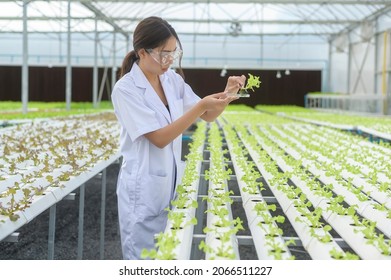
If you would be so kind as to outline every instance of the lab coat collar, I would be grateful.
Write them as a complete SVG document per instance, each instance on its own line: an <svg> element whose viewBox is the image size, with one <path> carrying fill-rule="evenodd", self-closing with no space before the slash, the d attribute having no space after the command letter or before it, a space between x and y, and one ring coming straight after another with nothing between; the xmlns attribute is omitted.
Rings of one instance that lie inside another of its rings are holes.
<svg viewBox="0 0 391 280"><path fill-rule="evenodd" d="M162 113L169 123L171 123L172 122L170 114L165 106L149 82L140 68L137 64L138 63L134 63L130 74L133 76L135 85L140 88L144 88L145 90L144 94L145 96L146 101L150 104L157 110L161 113ZM166 90L166 88L163 84L164 79L165 78L161 79L162 85L164 90ZM168 103L170 107L170 103L168 95L167 94L166 97L168 101Z"/></svg>

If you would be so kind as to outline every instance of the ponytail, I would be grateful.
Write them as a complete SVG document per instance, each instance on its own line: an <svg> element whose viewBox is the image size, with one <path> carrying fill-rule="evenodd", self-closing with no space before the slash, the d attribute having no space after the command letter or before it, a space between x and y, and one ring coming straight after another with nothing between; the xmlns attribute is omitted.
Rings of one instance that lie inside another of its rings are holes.
<svg viewBox="0 0 391 280"><path fill-rule="evenodd" d="M125 57L123 61L119 75L119 78L123 77L124 75L130 71L134 63L134 62L138 60L138 56L136 52L133 49L132 51L128 53Z"/></svg>

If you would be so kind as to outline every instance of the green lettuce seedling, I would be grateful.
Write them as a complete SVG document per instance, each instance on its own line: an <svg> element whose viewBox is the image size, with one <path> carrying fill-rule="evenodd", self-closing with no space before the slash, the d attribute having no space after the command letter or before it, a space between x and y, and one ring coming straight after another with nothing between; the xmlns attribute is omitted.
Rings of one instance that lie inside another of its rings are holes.
<svg viewBox="0 0 391 280"><path fill-rule="evenodd" d="M237 94L235 93L229 93L232 95L236 95L240 97L250 97L250 95L248 92L250 89L253 93L255 90L254 88L259 88L261 83L259 76L255 76L249 73L248 74L248 78L245 86L241 88Z"/></svg>
<svg viewBox="0 0 391 280"><path fill-rule="evenodd" d="M259 76L255 76L249 73L248 72L249 78L247 80L246 86L243 88L241 88L247 92L249 90L254 91L254 87L257 88L259 88L261 83L260 78Z"/></svg>

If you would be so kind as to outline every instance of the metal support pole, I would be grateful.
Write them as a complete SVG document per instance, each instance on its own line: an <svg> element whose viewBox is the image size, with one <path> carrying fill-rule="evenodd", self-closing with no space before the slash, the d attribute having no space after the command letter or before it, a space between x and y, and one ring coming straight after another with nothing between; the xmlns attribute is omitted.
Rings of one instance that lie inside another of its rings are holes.
<svg viewBox="0 0 391 280"><path fill-rule="evenodd" d="M80 187L79 207L79 215L78 234L78 244L77 255L77 259L81 260L82 258L83 252L83 248L84 224L84 214L85 194L85 184L82 184Z"/></svg>
<svg viewBox="0 0 391 280"><path fill-rule="evenodd" d="M28 1L24 0L23 3L23 55L22 76L22 93L21 95L22 107L23 114L27 114L28 110L28 56L28 32L27 19L28 21L27 13Z"/></svg>
<svg viewBox="0 0 391 280"><path fill-rule="evenodd" d="M334 66L333 59L333 50L332 41L329 40L328 43L328 62L327 75L327 79L326 84L327 82L326 90L327 92L331 92L332 91L331 84L331 78L332 70Z"/></svg>
<svg viewBox="0 0 391 280"><path fill-rule="evenodd" d="M54 258L54 254L55 236L55 232L56 212L56 204L55 204L51 206L49 210L49 221L48 240L48 258L49 260L53 260Z"/></svg>
<svg viewBox="0 0 391 280"><path fill-rule="evenodd" d="M388 33L389 32L385 31L383 37L383 56L382 75L382 95L384 99L383 102L382 110L381 110L383 115L387 115L388 113L387 91L387 49Z"/></svg>
<svg viewBox="0 0 391 280"><path fill-rule="evenodd" d="M348 55L347 72L346 70L347 78L347 93L351 94L351 88L350 83L351 79L350 74L351 76L351 71L352 65L351 67L352 61L352 45L350 41L350 37L349 35L349 40Z"/></svg>
<svg viewBox="0 0 391 280"><path fill-rule="evenodd" d="M116 73L117 69L116 60L116 34L114 30L113 34L112 51L113 49L112 60L112 67L111 84L111 89L112 91L116 82ZM109 96L110 98L110 93Z"/></svg>
<svg viewBox="0 0 391 280"><path fill-rule="evenodd" d="M105 168L102 172L102 184L101 203L101 213L100 232L100 259L102 260L104 259L104 255L105 235L105 222L106 202L106 170Z"/></svg>
<svg viewBox="0 0 391 280"><path fill-rule="evenodd" d="M68 7L67 26L67 54L66 75L66 86L65 95L66 105L66 109L68 112L71 108L72 92L72 78L71 57L71 3L72 2L68 1Z"/></svg>
<svg viewBox="0 0 391 280"><path fill-rule="evenodd" d="M93 103L93 107L96 108L98 107L97 101L98 97L98 47L99 37L97 29L98 29L98 22L96 18L95 19L95 31L94 50L94 57L93 76L93 97L92 99Z"/></svg>

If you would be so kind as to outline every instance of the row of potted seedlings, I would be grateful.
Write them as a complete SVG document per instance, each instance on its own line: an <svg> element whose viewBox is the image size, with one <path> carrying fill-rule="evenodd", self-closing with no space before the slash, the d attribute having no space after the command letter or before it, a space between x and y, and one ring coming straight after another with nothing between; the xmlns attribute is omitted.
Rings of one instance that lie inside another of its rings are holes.
<svg viewBox="0 0 391 280"><path fill-rule="evenodd" d="M389 258L391 248L390 244L391 218L386 214L390 211L385 205L380 203L371 197L371 192L365 190L365 186L360 184L365 184L365 177L359 185L353 179L355 174L350 174L346 171L341 173L341 169L334 169L331 171L327 169L327 164L322 165L325 167L318 166L314 168L314 159L313 162L309 161L306 164L312 168L313 173L318 175L320 180L326 184L331 184L333 187L333 192L337 194L340 203L345 202L350 205L348 209L343 208L340 204L335 204L335 212L340 215L351 216L352 221L348 220L355 228L350 227L344 230L337 230L341 235L345 235L349 232L356 233L353 237L347 238L348 242L353 243L356 239L355 250L360 253L363 258L373 258L377 259L384 258ZM361 243L373 245L372 247L356 245ZM288 139L285 134L281 134L282 139ZM318 161L321 159L321 155L315 155ZM302 155L309 152L305 150L301 150ZM359 237L359 232L361 232L361 240ZM275 135L272 139L276 139ZM285 128L284 132L288 131ZM368 242L363 241L368 240Z"/></svg>
<svg viewBox="0 0 391 280"><path fill-rule="evenodd" d="M0 142L2 143L0 151L0 240L1 240L57 202L119 158L118 147L119 130L114 114L110 113L80 116L46 121L37 121L0 130Z"/></svg>
<svg viewBox="0 0 391 280"><path fill-rule="evenodd" d="M318 141L325 142L332 151L332 156L340 161L345 160L344 164L352 173L356 174L363 173L360 175L370 179L372 184L375 185L380 182L378 189L383 192L391 192L387 187L391 181L391 166L390 162L391 158L391 153L390 144L382 143L374 144L356 137L352 137L348 134L335 131L330 131L322 138L320 134L324 133L322 128L317 131L308 131L307 133L312 141ZM329 142L334 136L338 141ZM350 147L346 150L342 151L340 147Z"/></svg>
<svg viewBox="0 0 391 280"><path fill-rule="evenodd" d="M293 119L300 121L304 121L309 123L318 124L330 127L349 129L353 129L362 132L382 137L389 140L391 139L391 121L388 117L374 116L363 116L351 114L339 114L317 111L312 109L302 108L295 106L275 106L259 105L255 107L260 110L278 114Z"/></svg>
<svg viewBox="0 0 391 280"><path fill-rule="evenodd" d="M284 223L285 217L280 215L274 216L269 213L276 210L276 205L272 203L267 203L261 195L260 189L263 189L262 182L258 181L261 176L254 163L248 160L248 151L245 149L233 127L226 124L223 127L225 137L230 153L232 162L238 183L243 205L246 215L253 242L257 253L258 259L272 259L276 260L283 259L291 259L295 258L290 253L288 246L282 238L283 231L278 225L278 223Z"/></svg>
<svg viewBox="0 0 391 280"><path fill-rule="evenodd" d="M184 180L177 190L177 199L172 202L173 208L169 209L168 222L165 232L158 235L156 249L145 253L145 257L161 259L189 259L192 240L199 180L206 131L208 131L208 149L210 153L210 167L205 172L205 179L209 181L207 200L207 224L204 230L206 235L199 248L204 251L206 259L239 259L238 244L236 237L237 232L242 229L242 220L232 218L231 205L233 201L228 186L228 181L232 172L228 167L225 155L229 152L238 183L242 202L256 250L259 259L294 259L288 247L295 242L285 240L280 224L289 222L297 234L303 247L313 259L391 259L390 224L390 169L391 149L385 143L374 144L353 136L331 129L302 123L276 116L254 112L225 112L219 126L215 122L208 127L202 121L198 125L203 127L194 135L194 139L202 138L198 144L194 141L186 166ZM278 203L266 202L260 191L263 187L259 180L260 176L267 183ZM284 216L272 215L276 208L281 206ZM224 136L229 150L223 150ZM190 154L196 154L194 163ZM345 249L344 242L349 248Z"/></svg>
<svg viewBox="0 0 391 280"><path fill-rule="evenodd" d="M269 143L261 141L256 136L249 132L243 127L240 131L240 136L262 175L265 179L277 200L285 215L288 219L301 241L301 244L313 259L332 259L331 250L343 255L344 252L330 234L331 227L322 220L318 212L313 210L313 204L307 199L306 195L302 192L301 185L294 185L288 182L291 178L291 173L286 171L277 163Z"/></svg>
<svg viewBox="0 0 391 280"><path fill-rule="evenodd" d="M242 222L240 218L233 219L231 207L233 201L230 196L234 193L228 189L228 181L233 171L228 166L224 154L228 152L227 150L222 150L223 144L223 135L217 123L211 123L208 133L208 142L209 144L207 149L210 153L210 163L209 170L205 170L205 179L209 181L208 194L205 198L207 202L207 224L203 231L206 235L205 240L200 242L199 248L205 252L205 258L209 260L214 259L240 259L239 252L238 241L236 235L238 231L243 229Z"/></svg>
<svg viewBox="0 0 391 280"><path fill-rule="evenodd" d="M324 228L330 230L330 225L336 230L362 259L388 259L390 249L389 232L390 228L389 224L390 220L385 211L378 210L387 206L371 199L364 203L360 200L369 195L363 195L361 186L354 186L351 181L332 170L328 169L335 163L335 159L328 163L321 160L320 155L311 150L315 146L322 148L327 145L316 145L312 146L305 143L298 145L296 140L308 136L299 129L310 127L314 130L318 130L318 127L299 124L294 125L273 125L251 126L251 135L255 135L257 139L255 147L260 144L272 157L273 161L278 163L278 167L283 170L295 185L300 187L300 191L296 187L297 193L304 203L310 202L315 209L311 211L315 217L320 216L328 223ZM273 123L273 117L260 115L254 123L263 123L267 118L269 123ZM333 257L336 258L337 251L333 248ZM335 134L332 141L336 142ZM281 123L277 119L274 123ZM241 124L241 119L236 122ZM344 175L350 175L345 171ZM340 169L344 170L343 164ZM348 195L352 192L354 196ZM230 119L231 124L234 119ZM383 147L379 149L388 149ZM250 116L254 119L254 115ZM370 143L366 144L375 145Z"/></svg>
<svg viewBox="0 0 391 280"><path fill-rule="evenodd" d="M323 165L332 166L334 174L339 176L349 183L347 187L356 197L362 203L368 204L370 202L372 206L378 209L389 210L379 216L387 216L391 219L391 188L389 188L391 181L387 170L391 168L388 162L390 158L386 153L380 153L376 152L376 145L369 143L375 148L371 150L366 147L361 148L353 143L350 144L348 149L342 149L347 146L335 135L333 143L324 142L317 137L310 139L312 131L308 131L302 130L299 136L297 134L300 128L293 128L285 127L283 133L280 129L278 132L284 137L290 133L302 142L290 143L297 149L307 154L309 158L315 159ZM318 143L322 143L323 150L319 148ZM390 229L387 231L390 236ZM376 212L376 217L380 214ZM310 153L307 148L311 149Z"/></svg>
<svg viewBox="0 0 391 280"><path fill-rule="evenodd" d="M195 214L198 205L197 200L198 196L199 176L201 169L202 159L206 136L206 122L197 122L197 128L192 136L192 141L189 145L189 152L186 156L186 164L183 176L181 181L176 188L176 197L171 203L170 209L167 209L168 213L168 221L164 232L160 233L156 236L155 249L150 250L144 249L142 253L142 258L169 260L190 259L193 236L194 226L197 222Z"/></svg>
<svg viewBox="0 0 391 280"><path fill-rule="evenodd" d="M382 258L381 254L372 247L368 246L361 246L361 244L365 244L363 237L358 234L351 236L351 233L357 229L352 226L353 221L349 222L350 220L344 217L355 214L355 210L358 206L350 204L345 199L346 192L341 192L336 189L341 189L337 182L327 182L329 184L326 190L325 190L315 182L308 184L310 180L306 180L305 184L300 184L302 190L304 190L307 197L313 202L317 202L317 207L316 209L322 216L341 236L345 238L347 243L363 258L372 258L377 259ZM320 175L314 168L313 165L306 167L311 168L312 174L319 175L319 180L324 183L325 178ZM301 174L297 173L291 176L291 180L297 184L299 184L301 178L297 177ZM284 169L289 170L289 166L284 165L288 161L282 157L277 159L284 168ZM306 184L312 187L312 191L310 188L305 189L304 187ZM343 202L348 203L348 207L344 205ZM278 143L275 137L273 137L274 141ZM296 162L300 160L297 158ZM280 159L283 158L284 162ZM290 166L293 166L292 162ZM324 193L327 196L323 196ZM286 152L289 154L290 151Z"/></svg>

